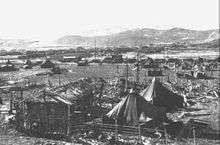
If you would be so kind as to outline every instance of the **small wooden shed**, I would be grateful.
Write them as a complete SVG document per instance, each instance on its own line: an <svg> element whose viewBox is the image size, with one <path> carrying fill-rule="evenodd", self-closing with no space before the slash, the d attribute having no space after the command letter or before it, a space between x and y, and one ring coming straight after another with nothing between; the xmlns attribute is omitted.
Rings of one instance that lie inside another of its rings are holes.
<svg viewBox="0 0 220 145"><path fill-rule="evenodd" d="M74 124L79 124L83 122L83 115L78 113L75 113L75 109L74 104L69 100L68 100L66 96L52 92L53 91L44 90L38 93L38 97L34 97L26 98L23 101L15 103L16 116L16 120L18 124L19 127L27 131L35 132L39 133L56 133L69 135L71 127Z"/></svg>

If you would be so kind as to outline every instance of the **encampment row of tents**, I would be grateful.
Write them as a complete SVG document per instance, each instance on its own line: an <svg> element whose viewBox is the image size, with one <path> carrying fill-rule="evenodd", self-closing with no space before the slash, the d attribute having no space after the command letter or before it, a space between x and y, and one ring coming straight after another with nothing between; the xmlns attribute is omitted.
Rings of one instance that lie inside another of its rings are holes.
<svg viewBox="0 0 220 145"><path fill-rule="evenodd" d="M104 121L112 123L116 123L115 122L116 119L118 124L137 124L140 122L145 122L149 121L149 119L161 120L162 121L166 120L166 116L165 113L174 109L184 107L185 102L183 97L173 92L167 88L158 80L154 78L153 77L152 81L148 87L142 91L140 93L134 90L130 90L132 91L127 95L108 113L105 118Z"/></svg>

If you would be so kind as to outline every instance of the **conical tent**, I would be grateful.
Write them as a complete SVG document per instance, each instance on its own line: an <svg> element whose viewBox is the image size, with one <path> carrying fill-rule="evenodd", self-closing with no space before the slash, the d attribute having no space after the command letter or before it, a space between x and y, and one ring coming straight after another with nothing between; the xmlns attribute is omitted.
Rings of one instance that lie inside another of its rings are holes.
<svg viewBox="0 0 220 145"><path fill-rule="evenodd" d="M27 59L24 64L25 65L33 65L33 64L30 59Z"/></svg>
<svg viewBox="0 0 220 145"><path fill-rule="evenodd" d="M55 64L48 59L46 59L43 63L42 61L41 68L51 68L55 67Z"/></svg>
<svg viewBox="0 0 220 145"><path fill-rule="evenodd" d="M118 125L119 124L122 124L137 125L140 121L145 122L147 122L147 119L150 118L156 118L160 119L164 117L165 115L165 109L156 107L150 103L146 101L143 97L138 94L134 92L130 93L115 106L106 116L109 118L117 120Z"/></svg>
<svg viewBox="0 0 220 145"><path fill-rule="evenodd" d="M23 67L23 68L27 69L31 69L33 66L33 64L30 59L27 59L24 64Z"/></svg>
<svg viewBox="0 0 220 145"><path fill-rule="evenodd" d="M167 88L158 80L154 78L153 77L151 84L139 94L144 97L146 101L151 101L153 105L162 107L166 107L168 110L172 110L174 108L182 108L184 103L184 98L181 96L173 92Z"/></svg>

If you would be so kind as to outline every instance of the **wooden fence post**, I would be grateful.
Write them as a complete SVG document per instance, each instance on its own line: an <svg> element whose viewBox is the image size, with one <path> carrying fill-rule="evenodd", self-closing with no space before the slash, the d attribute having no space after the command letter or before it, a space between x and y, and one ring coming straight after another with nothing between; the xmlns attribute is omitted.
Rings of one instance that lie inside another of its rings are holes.
<svg viewBox="0 0 220 145"><path fill-rule="evenodd" d="M118 140L118 130L117 117L115 120L115 142L119 141Z"/></svg>
<svg viewBox="0 0 220 145"><path fill-rule="evenodd" d="M139 138L139 143L141 144L142 143L141 134L141 124L138 125Z"/></svg>
<svg viewBox="0 0 220 145"><path fill-rule="evenodd" d="M165 144L168 145L167 133L166 128L164 128L165 140Z"/></svg>
<svg viewBox="0 0 220 145"><path fill-rule="evenodd" d="M71 106L69 105L67 105L68 109L68 114L67 115L68 119L67 117L68 122L67 127L67 136L71 135L70 134L70 129L71 123L70 114L71 114L70 110Z"/></svg>
<svg viewBox="0 0 220 145"><path fill-rule="evenodd" d="M196 145L196 137L195 128L193 126L193 133L194 145Z"/></svg>

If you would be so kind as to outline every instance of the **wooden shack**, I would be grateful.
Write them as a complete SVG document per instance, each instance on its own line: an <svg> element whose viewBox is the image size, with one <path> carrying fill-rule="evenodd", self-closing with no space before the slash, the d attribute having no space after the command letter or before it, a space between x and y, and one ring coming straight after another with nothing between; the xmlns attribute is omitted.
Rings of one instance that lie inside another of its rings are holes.
<svg viewBox="0 0 220 145"><path fill-rule="evenodd" d="M43 90L37 93L40 95L34 97L26 98L19 102L15 103L14 102L14 106L16 111L16 119L18 127L23 130L31 132L52 133L67 134L67 136L70 132L71 126L75 124L79 124L83 122L84 122L83 113L79 113L75 110L74 103L69 100L65 95L57 94L53 92L47 90Z"/></svg>
<svg viewBox="0 0 220 145"><path fill-rule="evenodd" d="M95 101L95 95L100 96L102 93L103 83L104 83L102 79L95 79L85 78L77 81L61 85L62 86L47 87L43 84L42 87L16 87L8 91L11 95L11 103L10 107L15 116L16 123L18 128L28 132L36 132L37 134L50 133L66 134L68 135L71 131L71 127L77 125L81 124L87 121L91 121L91 119L97 117L97 112L93 109L97 107Z"/></svg>

